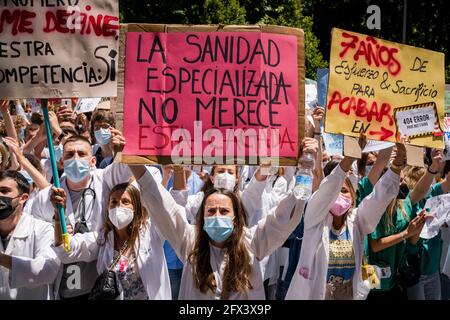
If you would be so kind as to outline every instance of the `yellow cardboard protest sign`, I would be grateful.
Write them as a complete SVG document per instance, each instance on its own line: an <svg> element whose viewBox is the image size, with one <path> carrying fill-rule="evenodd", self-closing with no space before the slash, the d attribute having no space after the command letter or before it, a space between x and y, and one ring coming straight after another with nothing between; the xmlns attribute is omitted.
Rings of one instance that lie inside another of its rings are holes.
<svg viewBox="0 0 450 320"><path fill-rule="evenodd" d="M445 78L444 73L444 54L442 53L386 41L365 35L334 28L332 34L332 40L325 127L326 132L358 137L361 133L366 134L368 139L393 142L400 141L402 136L408 136L411 145L443 148Z"/></svg>

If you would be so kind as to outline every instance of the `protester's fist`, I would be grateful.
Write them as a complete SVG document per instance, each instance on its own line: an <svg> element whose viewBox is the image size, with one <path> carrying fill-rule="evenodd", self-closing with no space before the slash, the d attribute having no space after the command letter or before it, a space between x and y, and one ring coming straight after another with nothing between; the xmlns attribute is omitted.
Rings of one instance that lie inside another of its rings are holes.
<svg viewBox="0 0 450 320"><path fill-rule="evenodd" d="M59 123L64 122L62 121L67 121L75 123L75 121L77 117L76 113L72 111L72 109L68 106L65 105L60 107L56 113L57 118Z"/></svg>
<svg viewBox="0 0 450 320"><path fill-rule="evenodd" d="M111 133L112 135L111 142L113 149L117 152L118 152L122 151L125 145L125 139L122 134L122 132L114 128L110 128Z"/></svg>
<svg viewBox="0 0 450 320"><path fill-rule="evenodd" d="M314 157L316 156L318 151L319 145L317 140L312 138L304 138L302 142L302 149L304 153L311 153Z"/></svg>
<svg viewBox="0 0 450 320"><path fill-rule="evenodd" d="M8 111L9 107L9 101L7 100L0 100L0 112L5 113Z"/></svg>
<svg viewBox="0 0 450 320"><path fill-rule="evenodd" d="M51 193L50 200L56 210L58 205L61 205L64 209L66 205L66 194L64 190L65 189L60 188L52 187L52 191Z"/></svg>
<svg viewBox="0 0 450 320"><path fill-rule="evenodd" d="M57 116L53 111L49 111L49 120L51 129L53 133L58 135L61 134L61 130L62 131L59 125L58 117Z"/></svg>
<svg viewBox="0 0 450 320"><path fill-rule="evenodd" d="M319 132L321 123L325 115L325 111L323 107L316 107L312 115L314 122L316 132Z"/></svg>
<svg viewBox="0 0 450 320"><path fill-rule="evenodd" d="M436 172L439 170L439 166L441 162L442 160L443 162L443 152L441 149L437 149L433 148L431 152L431 154L432 162L429 168L431 171Z"/></svg>

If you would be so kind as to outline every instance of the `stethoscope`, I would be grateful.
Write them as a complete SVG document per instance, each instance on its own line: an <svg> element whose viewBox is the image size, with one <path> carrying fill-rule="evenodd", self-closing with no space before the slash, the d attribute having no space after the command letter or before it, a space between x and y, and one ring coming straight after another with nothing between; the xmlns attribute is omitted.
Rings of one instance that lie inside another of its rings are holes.
<svg viewBox="0 0 450 320"><path fill-rule="evenodd" d="M84 189L82 193L81 198L77 206L77 210L75 211L79 212L80 206L82 206L80 222L85 224L86 222L86 216L85 218L86 212L86 201L85 198L87 197L85 196L90 194L92 197L92 206L96 199L96 193L94 189L92 188L93 180L94 179L92 179L89 185L86 189Z"/></svg>

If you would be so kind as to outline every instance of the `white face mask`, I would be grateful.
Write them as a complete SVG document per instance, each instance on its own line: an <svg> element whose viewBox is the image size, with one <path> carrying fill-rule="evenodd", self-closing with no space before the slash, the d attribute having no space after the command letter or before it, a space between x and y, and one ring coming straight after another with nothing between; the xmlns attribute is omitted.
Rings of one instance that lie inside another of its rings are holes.
<svg viewBox="0 0 450 320"><path fill-rule="evenodd" d="M119 230L120 230L126 227L132 222L134 215L134 211L130 209L122 207L116 207L114 208L109 210L109 218L112 224Z"/></svg>
<svg viewBox="0 0 450 320"><path fill-rule="evenodd" d="M236 179L235 175L232 175L226 172L225 173L221 173L215 176L214 181L214 187L217 188L222 188L226 189L230 191L234 191L234 188L236 183Z"/></svg>

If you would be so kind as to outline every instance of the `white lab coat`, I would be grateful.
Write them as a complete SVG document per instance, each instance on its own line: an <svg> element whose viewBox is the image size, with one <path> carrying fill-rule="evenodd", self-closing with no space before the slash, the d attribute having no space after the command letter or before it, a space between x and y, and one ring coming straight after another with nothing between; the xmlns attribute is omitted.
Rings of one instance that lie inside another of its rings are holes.
<svg viewBox="0 0 450 320"><path fill-rule="evenodd" d="M22 214L18 224L13 232L12 236L5 251L0 241L0 250L6 254L12 256L12 270L0 267L0 300L50 300L54 298L52 285L58 273L60 266L60 262L55 253L50 249L54 241L54 230L51 224L34 218L27 214Z"/></svg>
<svg viewBox="0 0 450 320"><path fill-rule="evenodd" d="M192 267L188 261L188 257L194 247L196 236L196 227L189 224L183 212L168 191L154 180L151 174L146 172L138 181L142 191L142 199L154 222L162 234L170 243L184 264L179 299L187 299L210 300L220 298L221 280L225 266L224 254L223 250L210 246L211 254L211 265L216 278L217 290L214 294L210 291L203 295L195 285L192 272ZM253 289L243 293L230 293L230 299L264 299L264 291L260 263L255 263L255 259L260 260L271 253L284 242L300 221L304 208L304 201L296 199L293 194L288 194L281 202L275 211L252 228L244 228L244 238L250 254L252 267L251 280Z"/></svg>
<svg viewBox="0 0 450 320"><path fill-rule="evenodd" d="M135 251L137 254L137 265L141 279L146 289L149 300L171 300L171 292L170 281L163 249L164 238L159 233L154 225L148 222L146 226L141 228L139 235L139 242L136 242ZM71 250L70 253L66 253L62 246L52 248L64 264L67 264L79 261L89 262L97 260L97 272L100 274L109 267L113 259L114 245L114 234L112 230L108 235L106 241L104 241L103 233L91 232L81 239L79 234L70 237ZM118 299L123 299L123 294Z"/></svg>
<svg viewBox="0 0 450 320"><path fill-rule="evenodd" d="M95 200L90 192L86 194L85 201L86 213L85 215L86 223L90 231L100 231L104 226L107 213L108 203L108 199L111 189L115 186L129 181L132 175L127 165L117 163L113 163L104 169L93 169L91 172L91 179L89 184L95 192L96 196ZM51 192L51 186L39 192L34 200L31 213L34 217L48 222L52 221L54 214L54 209L50 200ZM66 223L74 227L76 222L74 210L71 199L70 194L66 181L66 176L60 179L61 187L66 191ZM55 284L55 296L58 297L56 293L58 291L63 271L62 265ZM78 234L81 242L83 238L88 237L88 232L84 234Z"/></svg>
<svg viewBox="0 0 450 320"><path fill-rule="evenodd" d="M300 259L285 299L316 300L325 299L326 281L329 259L329 235L333 219L329 211L332 205L336 200L347 175L338 165L329 176L325 178L319 188L309 200L304 219L304 234ZM399 189L399 176L389 169L381 178L375 186L373 192L361 202L358 208L353 209L351 215L347 217L347 226L352 240L355 259L355 272L353 278L353 299L365 299L368 293L362 282L361 269L364 247L364 236L374 231L391 200L395 198Z"/></svg>

